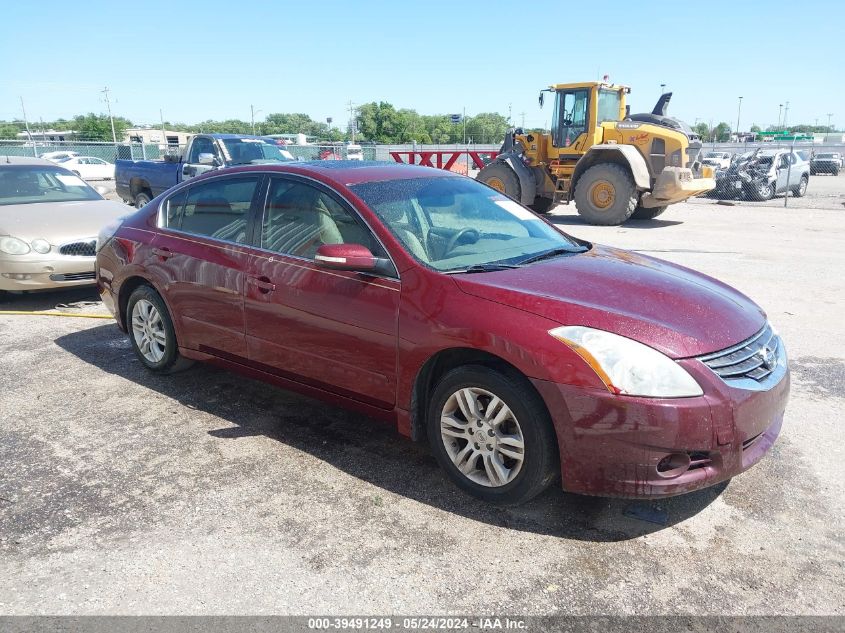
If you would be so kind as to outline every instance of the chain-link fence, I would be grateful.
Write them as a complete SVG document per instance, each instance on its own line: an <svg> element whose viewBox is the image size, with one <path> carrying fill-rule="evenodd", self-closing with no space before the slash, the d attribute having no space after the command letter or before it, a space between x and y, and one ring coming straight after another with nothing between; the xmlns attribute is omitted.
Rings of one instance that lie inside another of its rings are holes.
<svg viewBox="0 0 845 633"><path fill-rule="evenodd" d="M118 159L145 160L156 160L167 156L181 156L186 149L186 145L166 145L150 143L120 143L84 141L47 141L23 142L15 140L0 140L0 155L36 157L50 156L56 153L74 153L75 155L95 157L112 163ZM297 160L342 160L360 157L364 160L390 160L387 151L379 152L376 145L362 145L350 146L342 144L291 145L279 145L279 148L288 152Z"/></svg>

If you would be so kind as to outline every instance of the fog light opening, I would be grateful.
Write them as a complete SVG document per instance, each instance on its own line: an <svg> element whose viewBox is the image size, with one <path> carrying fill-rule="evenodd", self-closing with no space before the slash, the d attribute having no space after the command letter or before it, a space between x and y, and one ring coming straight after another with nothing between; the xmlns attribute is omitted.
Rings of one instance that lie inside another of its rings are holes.
<svg viewBox="0 0 845 633"><path fill-rule="evenodd" d="M662 458L657 465L657 471L658 475L664 478L674 478L686 472L689 468L691 460L687 453L673 453Z"/></svg>

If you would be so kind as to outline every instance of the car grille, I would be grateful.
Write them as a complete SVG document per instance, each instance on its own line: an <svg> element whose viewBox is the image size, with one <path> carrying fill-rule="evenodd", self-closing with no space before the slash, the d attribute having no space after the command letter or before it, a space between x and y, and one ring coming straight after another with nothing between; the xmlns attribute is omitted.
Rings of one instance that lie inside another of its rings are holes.
<svg viewBox="0 0 845 633"><path fill-rule="evenodd" d="M782 342L768 323L763 329L746 341L716 353L697 357L725 381L744 378L750 378L758 382L762 381L774 371L781 351Z"/></svg>
<svg viewBox="0 0 845 633"><path fill-rule="evenodd" d="M53 281L68 281L95 280L95 273L91 271L89 272L57 274L51 274L49 278Z"/></svg>
<svg viewBox="0 0 845 633"><path fill-rule="evenodd" d="M93 257L95 254L96 239L90 239L92 240L72 242L61 245L59 249L60 254L64 255Z"/></svg>

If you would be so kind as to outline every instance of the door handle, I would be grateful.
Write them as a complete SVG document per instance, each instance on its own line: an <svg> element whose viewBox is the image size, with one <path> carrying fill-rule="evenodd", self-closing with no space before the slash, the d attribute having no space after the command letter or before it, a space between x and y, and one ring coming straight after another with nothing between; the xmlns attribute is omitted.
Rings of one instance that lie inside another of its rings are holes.
<svg viewBox="0 0 845 633"><path fill-rule="evenodd" d="M248 277L247 282L257 287L260 292L264 294L267 294L272 291L275 291L276 287L274 283L272 283L270 279L264 276L260 277Z"/></svg>
<svg viewBox="0 0 845 633"><path fill-rule="evenodd" d="M154 247L152 250L153 254L165 260L173 256L172 252L169 248L163 247Z"/></svg>

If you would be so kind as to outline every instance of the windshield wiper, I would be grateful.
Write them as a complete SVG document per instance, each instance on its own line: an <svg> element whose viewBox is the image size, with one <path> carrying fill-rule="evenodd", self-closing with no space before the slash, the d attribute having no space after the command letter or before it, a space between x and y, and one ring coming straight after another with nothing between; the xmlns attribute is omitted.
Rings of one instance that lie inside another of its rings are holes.
<svg viewBox="0 0 845 633"><path fill-rule="evenodd" d="M520 266L559 256L586 252L588 248L584 246L575 246L571 247L558 247L527 258L519 262Z"/></svg>
<svg viewBox="0 0 845 633"><path fill-rule="evenodd" d="M489 263L487 264L477 264L469 266L465 269L461 269L445 271L445 274L481 273L486 272L492 272L510 269L515 269L520 267L520 265L499 263Z"/></svg>

